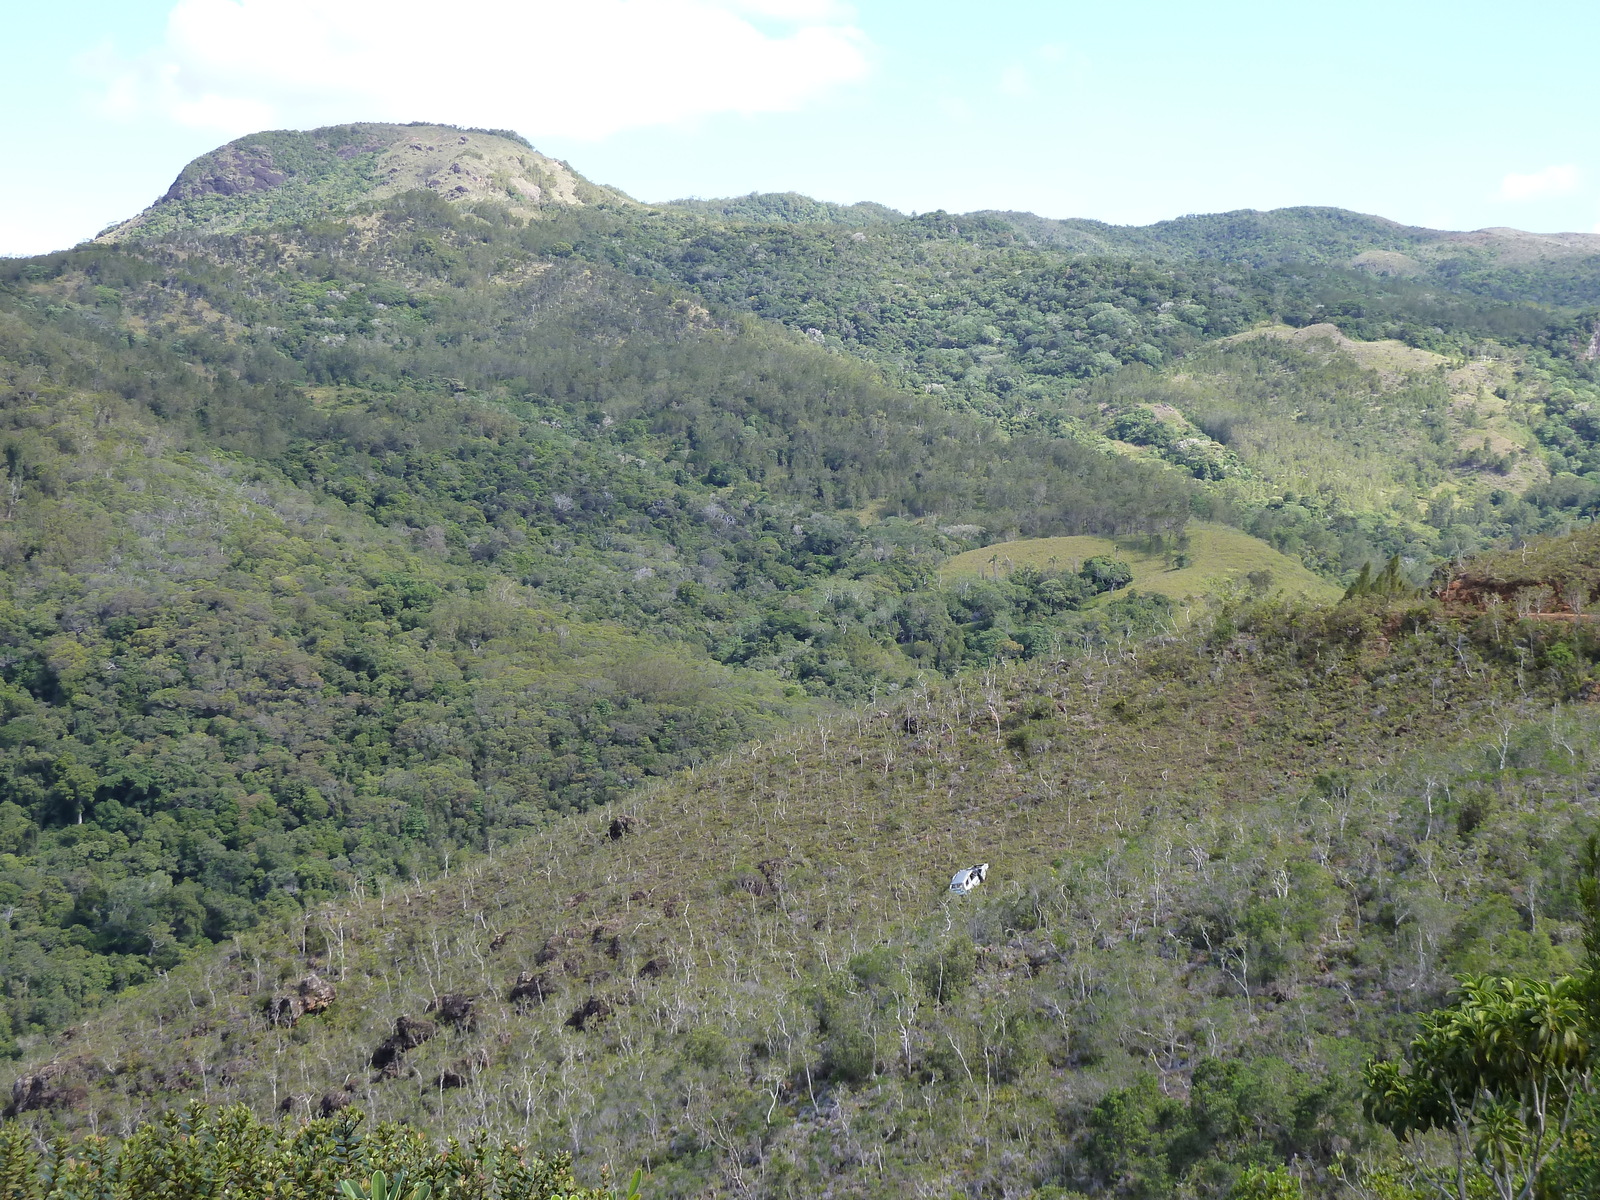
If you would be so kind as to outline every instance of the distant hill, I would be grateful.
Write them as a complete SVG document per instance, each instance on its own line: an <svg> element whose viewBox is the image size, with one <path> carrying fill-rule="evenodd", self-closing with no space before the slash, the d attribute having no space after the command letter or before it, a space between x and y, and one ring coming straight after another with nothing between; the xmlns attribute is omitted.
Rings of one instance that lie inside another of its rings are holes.
<svg viewBox="0 0 1600 1200"><path fill-rule="evenodd" d="M99 242L153 237L179 230L222 232L335 213L419 188L459 203L493 202L524 218L558 207L635 203L618 190L594 184L512 132L426 124L354 123L305 131L264 131L235 140L188 163L164 195L147 210L99 234ZM1217 261L1260 268L1292 263L1344 267L1392 276L1438 275L1490 289L1508 271L1527 289L1529 267L1556 276L1542 287L1549 298L1569 302L1580 288L1600 275L1600 234L1542 234L1502 228L1460 232L1426 229L1337 208L1310 206L1180 217L1146 226L1118 226L1087 219L1058 219L1011 211L923 214L917 221L934 228L947 221L962 235L992 238L999 232L1021 244L1087 254ZM663 211L743 224L819 225L861 228L905 223L911 217L871 201L842 205L784 191L718 199L683 198L656 206Z"/></svg>
<svg viewBox="0 0 1600 1200"><path fill-rule="evenodd" d="M1118 226L1082 219L1053 220L1026 213L1001 212L978 214L1005 219L1038 243L1076 249L1162 254L1188 258L1213 258L1262 266L1284 261L1343 262L1366 250L1409 251L1455 235L1404 225L1385 219L1331 207L1299 207L1267 211L1241 210L1218 214L1184 216L1146 226Z"/></svg>
<svg viewBox="0 0 1600 1200"><path fill-rule="evenodd" d="M999 249L1007 246L1088 256L1245 266L1256 270L1307 266L1394 279L1427 281L1454 291L1493 297L1578 305L1600 303L1600 233L1537 233L1500 227L1473 231L1445 231L1405 225L1380 217L1332 207L1299 207L1186 216L1145 226L1120 226L1082 218L1055 219L1024 212L993 210L956 214L936 210L911 218L874 204L835 205L789 192L716 200L679 200L665 206L668 210L746 224L870 227L894 224Z"/></svg>
<svg viewBox="0 0 1600 1200"><path fill-rule="evenodd" d="M623 194L591 183L562 163L539 153L519 134L442 125L358 123L303 131L265 131L239 138L188 163L164 196L144 212L98 235L99 242L147 239L182 230L221 232L331 215L415 189L424 189L455 203L492 202L525 217L552 206L631 202Z"/></svg>
<svg viewBox="0 0 1600 1200"><path fill-rule="evenodd" d="M986 209L964 214L922 213L922 220L956 219L958 228L982 220L1006 226L1029 245L1083 253L1209 259L1261 267L1292 263L1351 266L1381 274L1418 273L1451 258L1483 259L1504 267L1600 257L1600 233L1537 233L1502 227L1455 232L1405 225L1385 218L1333 207L1302 206L1263 211L1247 209L1215 214L1194 214L1141 226L1121 226L1085 218L1051 218L1025 212ZM868 201L846 206L789 193L755 193L735 198L674 200L662 207L751 223L808 223L858 226L905 221L908 215Z"/></svg>
<svg viewBox="0 0 1600 1200"><path fill-rule="evenodd" d="M867 202L845 205L816 200L797 193L780 193L756 193L734 198L709 200L690 198L671 201L662 206L668 209L753 223L817 223L859 226L906 221L906 215L883 205Z"/></svg>

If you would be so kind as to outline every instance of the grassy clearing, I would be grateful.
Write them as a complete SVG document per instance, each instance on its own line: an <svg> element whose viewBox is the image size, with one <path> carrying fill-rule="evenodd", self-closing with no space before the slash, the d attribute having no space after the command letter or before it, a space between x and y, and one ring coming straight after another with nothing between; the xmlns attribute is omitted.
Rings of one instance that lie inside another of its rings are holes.
<svg viewBox="0 0 1600 1200"><path fill-rule="evenodd" d="M1410 375L1420 372L1441 370L1451 363L1446 356L1411 346L1394 339L1359 341L1346 337L1338 327L1327 322L1298 328L1285 325L1268 325L1223 339L1225 345L1262 338L1275 338L1298 344L1325 344L1348 355L1362 367L1380 372L1386 386L1393 387Z"/></svg>
<svg viewBox="0 0 1600 1200"><path fill-rule="evenodd" d="M1267 532L1301 520L1300 515L1276 513L1245 527L1287 553L1342 571L1353 569L1361 555L1377 559L1398 551L1410 558L1430 554L1441 544L1440 533L1453 526L1456 547L1467 529L1495 529L1496 491L1519 492L1549 477L1532 431L1544 420L1543 410L1516 381L1524 362L1514 350L1454 359L1390 340L1358 341L1328 323L1298 329L1271 325L1224 339L1189 357L1164 378L1101 384L1096 397L1109 413L1140 404L1153 413L1175 410L1221 448L1219 487L1245 505L1307 505L1324 514L1345 513L1339 524L1347 544L1299 550L1294 537ZM1193 454L1187 438L1169 446L1147 445L1138 453L1176 461Z"/></svg>
<svg viewBox="0 0 1600 1200"><path fill-rule="evenodd" d="M987 546L952 557L940 569L940 580L948 585L961 579L1007 574L1022 566L1074 569L1091 556L1106 555L1127 562L1134 573L1133 587L1141 591L1163 594L1178 602L1211 594L1245 580L1252 571L1271 572L1270 590L1318 602L1338 600L1343 589L1313 574L1299 562L1280 553L1265 542L1228 526L1192 522L1188 528L1190 565L1177 567L1171 551L1154 549L1142 538L1116 539L1088 536L1027 539Z"/></svg>

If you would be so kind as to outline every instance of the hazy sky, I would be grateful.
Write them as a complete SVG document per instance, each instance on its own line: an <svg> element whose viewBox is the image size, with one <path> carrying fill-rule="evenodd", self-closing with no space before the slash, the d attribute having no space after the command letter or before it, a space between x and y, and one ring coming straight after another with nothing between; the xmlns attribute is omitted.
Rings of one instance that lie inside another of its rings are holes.
<svg viewBox="0 0 1600 1200"><path fill-rule="evenodd" d="M1008 208L1137 224L1198 211L1331 204L1441 228L1600 229L1600 140L1596 136L1600 3L1497 3L1346 0L1341 4L1036 0L447 0L0 0L0 37L10 49L0 103L11 115L0 132L0 254L67 247L151 203L191 157L248 131L364 120L425 120L515 129L590 177L648 200L790 189L837 201L877 200L905 210Z"/></svg>

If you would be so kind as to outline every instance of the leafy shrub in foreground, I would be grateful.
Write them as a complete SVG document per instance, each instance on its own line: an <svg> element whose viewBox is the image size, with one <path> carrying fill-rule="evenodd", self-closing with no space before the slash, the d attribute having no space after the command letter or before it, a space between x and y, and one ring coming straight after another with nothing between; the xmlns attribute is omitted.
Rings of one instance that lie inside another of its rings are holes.
<svg viewBox="0 0 1600 1200"><path fill-rule="evenodd" d="M387 1172L406 1182L411 1193L463 1200L617 1200L611 1190L579 1187L567 1156L543 1157L502 1141L481 1138L464 1147L453 1138L442 1149L419 1132L388 1122L363 1130L363 1114L353 1109L302 1123L265 1124L243 1106L218 1109L196 1103L183 1110L164 1113L120 1142L96 1135L78 1140L60 1138L40 1150L27 1126L14 1122L0 1128L0 1200L127 1200L158 1195L165 1200L205 1200L226 1195L231 1200L327 1200L347 1185L377 1197L376 1180L389 1192ZM639 1195L637 1175L627 1194L633 1200Z"/></svg>

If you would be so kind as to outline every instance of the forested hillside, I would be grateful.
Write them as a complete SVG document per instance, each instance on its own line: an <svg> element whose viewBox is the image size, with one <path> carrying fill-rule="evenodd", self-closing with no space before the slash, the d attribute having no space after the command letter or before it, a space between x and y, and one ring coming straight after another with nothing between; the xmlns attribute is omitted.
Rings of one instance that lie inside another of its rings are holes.
<svg viewBox="0 0 1600 1200"><path fill-rule="evenodd" d="M938 585L939 557L1009 532L1079 531L1177 540L1196 496L1184 478L1067 440L1018 436L887 386L868 369L780 331L565 256L530 251L528 227L499 209L475 217L427 193L409 193L360 218L193 241L146 240L7 264L0 353L5 372L5 778L6 1044L56 1029L105 996L267 916L395 875L423 873L750 737L819 700L854 700L999 656L1046 655L1112 627L1155 627L1172 608L1161 596L1085 612L1088 600L1127 584L1126 572L1071 564L984 587Z"/></svg>
<svg viewBox="0 0 1600 1200"><path fill-rule="evenodd" d="M1570 972L1582 962L1577 847L1592 823L1597 645L1586 620L1600 573L1589 521L1600 506L1600 270L1584 235L1444 234L1323 208L1195 217L1134 230L1006 213L908 215L787 195L643 205L494 130L359 125L252 135L195 160L158 204L89 245L0 267L0 1055L21 1060L15 1114L45 1127L124 1127L185 1093L333 1114L351 1103L443 1136L473 1126L596 1166L648 1164L657 1194L1219 1196L1284 1163L1314 1196L1398 1158L1362 1108L1355 1067L1401 1044L1459 971ZM988 860L992 877L972 898L940 899L951 871Z"/></svg>
<svg viewBox="0 0 1600 1200"><path fill-rule="evenodd" d="M745 748L596 816L572 818L441 880L325 907L303 921L239 936L226 956L197 960L77 1033L39 1083L33 1120L104 1125L196 1091L270 1111L357 1107L439 1133L469 1126L579 1156L580 1168L647 1166L652 1195L880 1195L991 1189L1022 1195L1225 1195L1247 1166L1291 1162L1308 1195L1329 1195L1397 1160L1394 1143L1363 1119L1358 1069L1366 1056L1400 1044L1459 972L1564 973L1580 961L1578 849L1594 818L1595 723L1584 702L1600 651L1587 625L1370 598L1318 611L1270 601L1220 610L1185 634L1048 667L1005 665ZM988 861L986 885L964 900L942 894L952 868ZM337 996L302 1016L283 1000L330 983Z"/></svg>
<svg viewBox="0 0 1600 1200"><path fill-rule="evenodd" d="M681 206L660 219L638 221L614 212L563 212L540 228L580 253L687 286L867 359L898 383L1015 430L1038 431L1159 459L1201 482L1212 509L1321 570L1342 576L1397 553L1414 562L1466 552L1500 539L1559 529L1596 508L1587 413L1599 398L1591 339L1600 316L1600 241L1588 235L1445 234L1324 208L1194 217L1135 230L983 212L860 222L802 207L781 196ZM1316 335L1262 339L1262 325ZM1397 265L1398 246L1424 257Z"/></svg>

